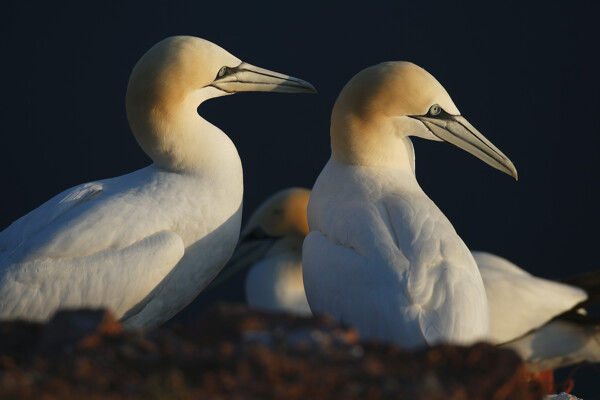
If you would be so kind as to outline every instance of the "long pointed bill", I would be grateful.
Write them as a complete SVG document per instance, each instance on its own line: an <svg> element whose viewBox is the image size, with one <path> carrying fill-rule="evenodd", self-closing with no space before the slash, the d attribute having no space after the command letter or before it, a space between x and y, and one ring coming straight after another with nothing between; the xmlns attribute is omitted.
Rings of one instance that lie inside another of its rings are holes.
<svg viewBox="0 0 600 400"><path fill-rule="evenodd" d="M238 273L248 268L263 258L278 238L268 236L261 239L253 239L243 238L238 244L231 258L220 272L207 287L205 290L214 288L220 285Z"/></svg>
<svg viewBox="0 0 600 400"><path fill-rule="evenodd" d="M463 117L459 115L452 115L444 113L445 115L437 117L423 116L412 116L421 121L435 136L460 148L472 154L491 166L512 176L518 181L518 175L516 169L511 161L495 146L478 131Z"/></svg>
<svg viewBox="0 0 600 400"><path fill-rule="evenodd" d="M242 62L239 66L225 69L222 75L212 82L212 86L229 93L249 91L279 92L288 93L316 93L314 86L303 80L290 76L271 71Z"/></svg>

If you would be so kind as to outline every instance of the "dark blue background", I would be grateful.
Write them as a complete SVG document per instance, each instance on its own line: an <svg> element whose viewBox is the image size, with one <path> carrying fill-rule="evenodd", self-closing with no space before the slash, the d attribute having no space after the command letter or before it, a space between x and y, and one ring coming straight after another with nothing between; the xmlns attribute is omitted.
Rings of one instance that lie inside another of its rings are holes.
<svg viewBox="0 0 600 400"><path fill-rule="evenodd" d="M409 60L427 69L443 84L464 116L515 162L521 180L516 181L452 146L415 139L419 183L451 221L469 248L486 250L505 256L531 272L545 277L558 277L598 269L598 196L600 127L599 1L452 2L372 1L317 1L260 3L255 1L119 2L2 2L0 16L0 230L63 189L88 181L121 175L149 164L149 159L139 148L129 130L123 101L130 70L140 56L154 43L170 35L185 34L206 38L251 64L303 78L318 87L318 95L245 93L209 101L199 108L204 117L225 131L234 141L242 159L245 176L245 217L272 192L288 186L311 186L329 156L329 114L341 87L359 70L385 60ZM242 297L232 290L211 294L212 298Z"/></svg>

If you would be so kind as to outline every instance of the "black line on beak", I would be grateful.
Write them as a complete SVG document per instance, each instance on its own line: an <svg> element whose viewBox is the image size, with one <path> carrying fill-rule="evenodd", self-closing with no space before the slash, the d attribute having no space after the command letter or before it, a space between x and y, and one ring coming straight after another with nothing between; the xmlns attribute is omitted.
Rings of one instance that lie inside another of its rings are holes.
<svg viewBox="0 0 600 400"><path fill-rule="evenodd" d="M423 115L414 115L416 116L409 115L409 117L419 120L432 134L441 140L450 143L436 134L435 134L421 118L437 119L443 121L450 122L454 122L462 126L466 130L471 133L471 137L473 137L483 144L495 154L501 158L506 160L506 157L499 153L493 148L478 136L472 133L472 131L458 120L455 118L461 115L453 115L446 112L446 111L442 109L438 115L432 115L428 112L427 114ZM453 132L449 129L440 127L455 136Z"/></svg>

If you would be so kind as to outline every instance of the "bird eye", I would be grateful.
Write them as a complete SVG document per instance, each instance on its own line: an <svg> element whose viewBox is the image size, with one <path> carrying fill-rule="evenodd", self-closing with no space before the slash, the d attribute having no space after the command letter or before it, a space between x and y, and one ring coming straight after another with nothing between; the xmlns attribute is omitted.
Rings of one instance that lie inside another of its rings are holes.
<svg viewBox="0 0 600 400"><path fill-rule="evenodd" d="M217 78L219 78L223 77L226 73L228 69L226 66L223 66L219 71L217 75Z"/></svg>
<svg viewBox="0 0 600 400"><path fill-rule="evenodd" d="M441 112L441 108L439 105L435 104L431 106L429 110L429 114L434 116L439 114Z"/></svg>

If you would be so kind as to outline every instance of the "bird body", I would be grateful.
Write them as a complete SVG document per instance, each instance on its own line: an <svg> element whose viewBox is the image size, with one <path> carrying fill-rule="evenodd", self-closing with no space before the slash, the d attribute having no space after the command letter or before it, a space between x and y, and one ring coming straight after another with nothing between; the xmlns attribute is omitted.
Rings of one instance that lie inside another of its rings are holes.
<svg viewBox="0 0 600 400"><path fill-rule="evenodd" d="M484 288L475 263L468 249L456 233L450 222L420 188L411 172L393 167L357 167L330 160L315 183L308 209L310 232L304 243L304 277L307 297L314 311L331 314L338 320L357 326L362 337L398 342L407 347L416 347L439 342L467 343L486 339L489 332L489 316Z"/></svg>
<svg viewBox="0 0 600 400"><path fill-rule="evenodd" d="M235 247L241 221L242 173L239 158L231 157L223 174L219 174L219 169L205 174L173 174L154 165L124 176L86 184L65 191L14 223L0 235L2 247L13 250L3 258L0 282L0 299L3 317L19 316L40 320L49 319L55 311L55 302L64 307L107 307L127 324L153 326L188 304L190 294L206 285L219 270L205 266L224 265ZM232 184L218 190L210 182L220 176ZM127 223L127 229L117 229ZM197 261L204 260L200 267Z"/></svg>
<svg viewBox="0 0 600 400"><path fill-rule="evenodd" d="M208 99L241 91L314 92L311 85L303 81L246 64L214 44L202 39L186 36L175 36L159 42L142 57L133 70L127 90L127 116L134 135L142 148L155 161L152 165L124 176L81 185L63 192L15 222L0 234L0 319L47 320L60 308L107 307L129 328L155 327L168 319L190 302L216 275L233 252L240 230L243 188L241 163L235 146L225 133L197 114L198 105Z"/></svg>

